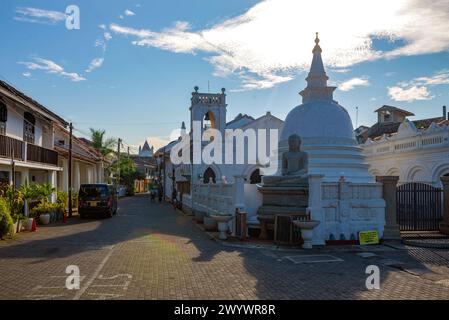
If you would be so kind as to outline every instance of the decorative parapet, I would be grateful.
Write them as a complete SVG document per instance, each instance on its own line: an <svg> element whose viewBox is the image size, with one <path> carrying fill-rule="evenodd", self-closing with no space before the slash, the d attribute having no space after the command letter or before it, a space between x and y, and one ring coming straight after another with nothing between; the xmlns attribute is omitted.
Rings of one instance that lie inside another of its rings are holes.
<svg viewBox="0 0 449 320"><path fill-rule="evenodd" d="M197 87L195 87L195 92L192 92L191 105L196 105L217 106L226 106L226 97L225 90L223 87L222 91L223 92L218 94L204 93L200 93L197 91Z"/></svg>
<svg viewBox="0 0 449 320"><path fill-rule="evenodd" d="M243 192L244 180L240 177L235 177L235 183L224 183L220 182L215 184L211 183L207 184L199 183L193 184L192 191L192 205L194 209L209 214L230 214L234 216L236 209L244 209L244 190Z"/></svg>
<svg viewBox="0 0 449 320"><path fill-rule="evenodd" d="M428 129L420 131L416 131L412 134L404 129L396 134L388 137L384 136L380 139L375 141L369 140L363 145L364 154L368 156L390 154L409 152L413 152L422 149L449 146L449 126L439 126L433 123Z"/></svg>

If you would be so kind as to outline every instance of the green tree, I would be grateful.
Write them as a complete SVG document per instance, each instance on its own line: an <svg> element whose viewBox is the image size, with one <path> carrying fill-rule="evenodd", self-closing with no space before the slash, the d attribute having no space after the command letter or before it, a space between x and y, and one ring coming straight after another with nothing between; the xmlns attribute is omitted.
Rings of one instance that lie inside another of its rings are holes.
<svg viewBox="0 0 449 320"><path fill-rule="evenodd" d="M90 128L91 134L91 139L93 148L94 148L100 152L104 157L110 157L114 153L114 149L116 145L116 142L114 138L106 138L105 135L106 134L105 130L100 130L92 128Z"/></svg>

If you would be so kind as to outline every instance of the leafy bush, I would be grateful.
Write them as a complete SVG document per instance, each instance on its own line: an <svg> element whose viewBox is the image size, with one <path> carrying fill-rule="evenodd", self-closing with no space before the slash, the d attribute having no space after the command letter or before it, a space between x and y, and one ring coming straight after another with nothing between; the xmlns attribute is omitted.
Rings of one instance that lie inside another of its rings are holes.
<svg viewBox="0 0 449 320"><path fill-rule="evenodd" d="M56 203L60 211L65 211L68 207L68 193L64 192L62 192L58 191L57 195L57 199Z"/></svg>
<svg viewBox="0 0 449 320"><path fill-rule="evenodd" d="M14 224L10 214L10 210L7 199L3 197L0 197L0 238L3 239L4 237L12 232Z"/></svg>
<svg viewBox="0 0 449 320"><path fill-rule="evenodd" d="M11 186L9 186L5 189L4 189L1 195L2 196L6 199L10 209L10 214L14 222L14 223L20 220L24 220L24 198L23 193L19 190L16 189Z"/></svg>

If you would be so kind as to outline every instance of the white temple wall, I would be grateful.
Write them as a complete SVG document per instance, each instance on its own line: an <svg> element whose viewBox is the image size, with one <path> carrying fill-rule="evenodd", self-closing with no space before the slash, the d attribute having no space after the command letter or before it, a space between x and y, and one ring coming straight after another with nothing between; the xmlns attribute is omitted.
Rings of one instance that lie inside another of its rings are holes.
<svg viewBox="0 0 449 320"><path fill-rule="evenodd" d="M379 238L383 238L383 232L385 224L385 202L382 196L382 183L352 183L348 182L338 183L328 183L310 179L310 190L309 209L314 220L320 220L321 224L314 230L314 238L313 243L316 245L322 245L333 235L334 239L357 240L359 231L368 231L375 230L379 233ZM321 190L320 197L313 194L315 190Z"/></svg>

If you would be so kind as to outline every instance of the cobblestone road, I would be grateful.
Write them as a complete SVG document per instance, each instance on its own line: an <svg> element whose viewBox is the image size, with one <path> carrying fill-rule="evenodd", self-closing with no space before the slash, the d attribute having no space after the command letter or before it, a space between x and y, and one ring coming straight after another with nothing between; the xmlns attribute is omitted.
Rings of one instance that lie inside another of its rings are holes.
<svg viewBox="0 0 449 320"><path fill-rule="evenodd" d="M396 248L383 246L369 248L369 257L361 257L361 247L321 249L310 252L264 248L254 248L211 240L209 236L200 230L190 218L174 210L166 204L151 204L147 196L138 196L121 200L118 215L111 219L95 220L83 220L73 219L68 223L39 228L38 233L22 233L14 240L0 241L0 299L243 299L449 299L449 250L438 250L416 249L400 246ZM65 285L66 277L65 270L68 265L78 265L81 273L81 285L79 290L66 290ZM365 286L367 265L378 265L381 272L381 289L368 291ZM330 255L342 261L301 264L296 264L286 257L316 254L320 259L325 255Z"/></svg>

